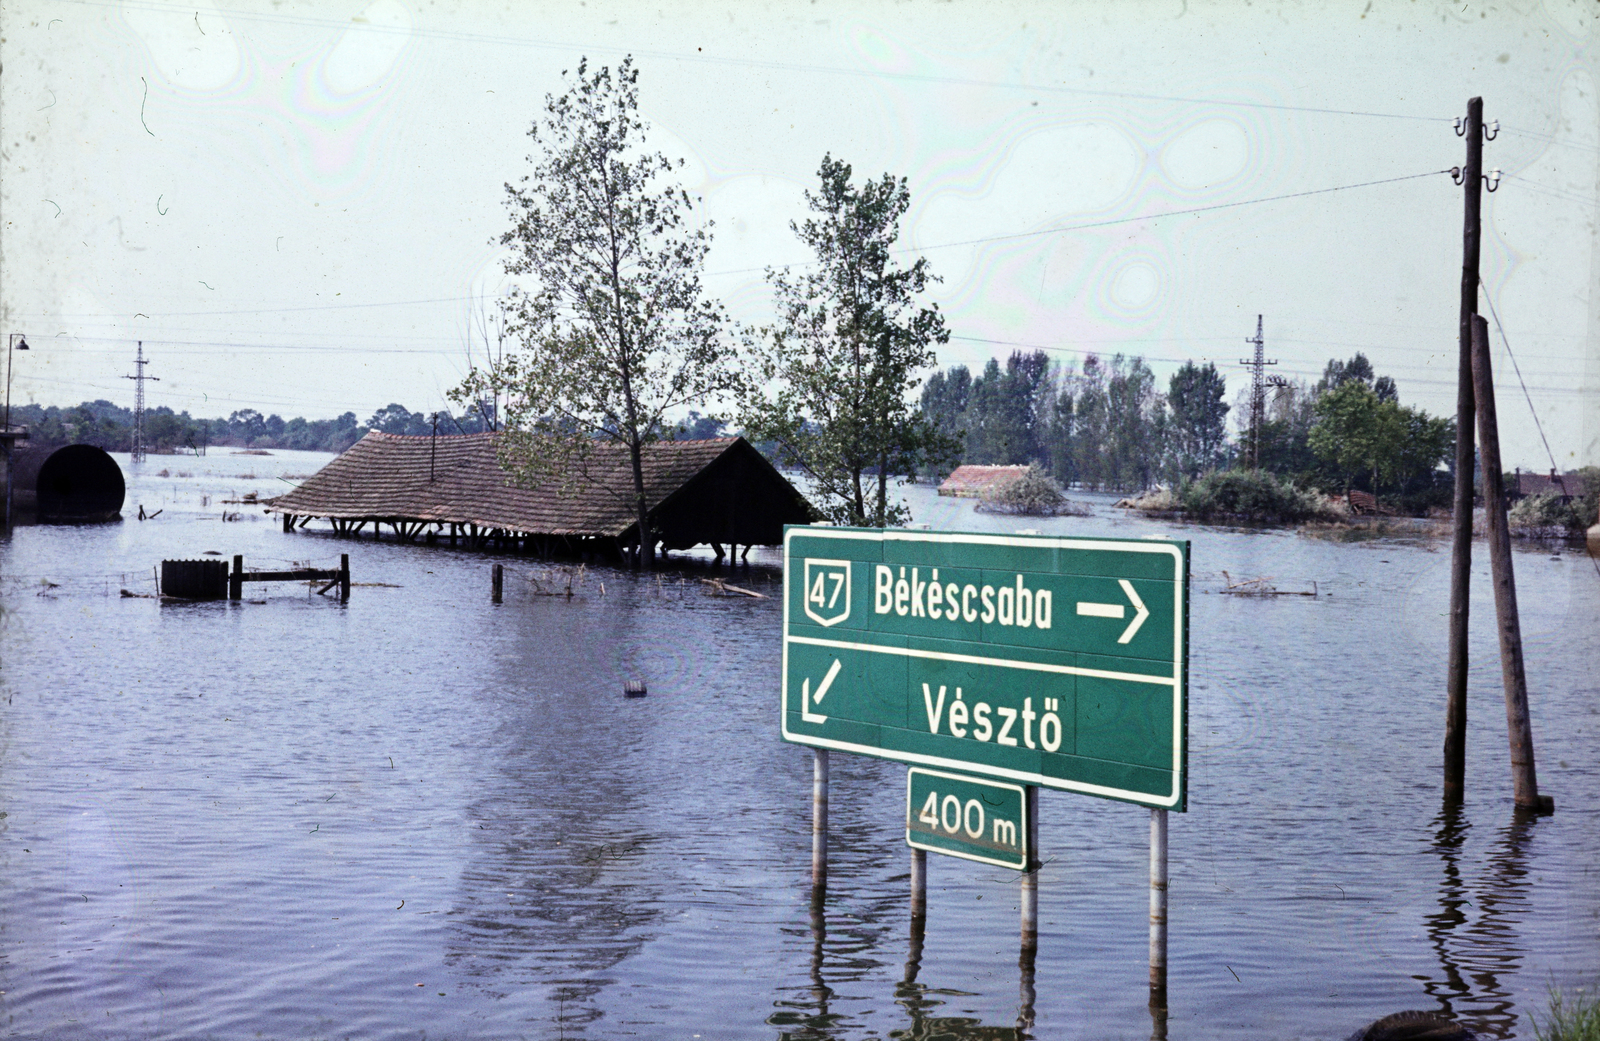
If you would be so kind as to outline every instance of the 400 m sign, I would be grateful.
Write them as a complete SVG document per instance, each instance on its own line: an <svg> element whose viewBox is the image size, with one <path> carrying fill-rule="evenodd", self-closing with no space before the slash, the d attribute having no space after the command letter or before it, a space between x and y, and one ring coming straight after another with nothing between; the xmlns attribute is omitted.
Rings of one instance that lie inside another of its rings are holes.
<svg viewBox="0 0 1600 1041"><path fill-rule="evenodd" d="M786 529L782 713L783 737L796 743L1183 811L1186 799L1188 542L793 526Z"/></svg>

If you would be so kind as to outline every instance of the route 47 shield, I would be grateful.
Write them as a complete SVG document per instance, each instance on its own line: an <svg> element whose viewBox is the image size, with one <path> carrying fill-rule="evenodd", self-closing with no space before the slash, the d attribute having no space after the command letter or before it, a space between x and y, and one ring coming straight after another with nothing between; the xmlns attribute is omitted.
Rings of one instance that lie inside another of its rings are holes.
<svg viewBox="0 0 1600 1041"><path fill-rule="evenodd" d="M851 564L850 560L807 558L804 563L804 613L818 625L830 627L848 619L851 609Z"/></svg>

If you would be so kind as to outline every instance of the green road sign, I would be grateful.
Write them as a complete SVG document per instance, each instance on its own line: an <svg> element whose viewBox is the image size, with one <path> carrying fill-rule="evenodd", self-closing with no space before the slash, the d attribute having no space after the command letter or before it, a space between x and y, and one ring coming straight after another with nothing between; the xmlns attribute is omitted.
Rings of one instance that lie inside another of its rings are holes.
<svg viewBox="0 0 1600 1041"><path fill-rule="evenodd" d="M944 853L997 866L1026 870L1031 852L1027 847L1028 831L1023 787L1017 785L913 767L908 770L906 840L910 847Z"/></svg>
<svg viewBox="0 0 1600 1041"><path fill-rule="evenodd" d="M786 529L782 736L797 743L1183 811L1186 797L1187 542L792 526Z"/></svg>

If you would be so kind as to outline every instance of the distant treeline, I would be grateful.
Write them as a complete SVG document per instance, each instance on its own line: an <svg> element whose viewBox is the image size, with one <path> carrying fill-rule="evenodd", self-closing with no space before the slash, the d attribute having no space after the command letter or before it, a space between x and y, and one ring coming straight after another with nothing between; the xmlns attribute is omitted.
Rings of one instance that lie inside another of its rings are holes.
<svg viewBox="0 0 1600 1041"><path fill-rule="evenodd" d="M1438 468L1454 459L1454 423L1399 404L1393 379L1377 375L1364 355L1329 361L1319 382L1285 381L1267 390L1258 446L1251 441L1247 401L1235 417L1238 434L1230 438L1225 377L1211 364L1185 363L1162 387L1142 357L1089 355L1080 363L1059 364L1040 352L1012 354L1003 365L992 357L977 377L962 365L934 374L924 386L920 405L927 419L963 447L958 462L977 464L1039 464L1064 486L1129 491L1193 481L1208 472L1252 466L1292 479L1300 486L1341 493L1356 489L1386 494L1412 509L1448 502L1449 473ZM930 468L928 478L941 477L941 471Z"/></svg>
<svg viewBox="0 0 1600 1041"><path fill-rule="evenodd" d="M146 410L144 418L145 449L150 454L204 453L210 446L343 452L373 429L390 434L425 435L433 433L435 415L439 434L478 433L493 427L478 410L457 416L445 411L434 413L413 412L398 403L390 403L362 423L354 412L346 412L334 419L310 420L299 417L287 420L276 414L266 415L252 409L237 410L225 418L199 419L163 406ZM30 444L44 446L86 443L111 451L129 451L132 446L134 411L103 399L68 407L12 404L12 423L29 427ZM693 413L673 434L681 440L722 436L723 422Z"/></svg>

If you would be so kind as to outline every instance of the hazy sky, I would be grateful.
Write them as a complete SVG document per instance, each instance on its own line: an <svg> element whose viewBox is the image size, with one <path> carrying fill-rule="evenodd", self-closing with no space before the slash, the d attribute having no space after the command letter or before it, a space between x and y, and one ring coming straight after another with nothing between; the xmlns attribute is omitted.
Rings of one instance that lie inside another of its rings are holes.
<svg viewBox="0 0 1600 1041"><path fill-rule="evenodd" d="M1587 0L1483 4L1385 0L1305 3L1065 2L492 3L406 0L224 0L220 5L132 0L5 0L0 5L0 325L34 347L16 356L13 401L65 404L101 397L131 405L136 340L149 358L148 402L211 417L242 408L319 418L350 410L362 418L391 401L432 412L463 373L471 308L503 287L497 235L509 225L502 185L526 172L527 126L581 56L605 65L633 53L656 146L687 159L685 181L716 224L707 284L741 318L759 322L771 314L763 267L806 262L789 229L825 152L853 164L858 176L905 175L913 195L901 242L928 255L952 335L943 366L1041 346L1066 362L1090 352L1143 354L1162 381L1185 359L1216 361L1238 392L1259 312L1276 374L1315 379L1328 359L1363 351L1411 404L1453 415L1463 195L1444 171L1464 160L1452 123L1475 93L1501 130L1484 155L1505 177L1485 203L1484 280L1559 466L1600 462L1600 2ZM1493 331L1506 464L1547 470L1548 460L1498 331ZM1405 180L1272 201L1262 199L1399 178Z"/></svg>

